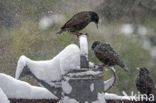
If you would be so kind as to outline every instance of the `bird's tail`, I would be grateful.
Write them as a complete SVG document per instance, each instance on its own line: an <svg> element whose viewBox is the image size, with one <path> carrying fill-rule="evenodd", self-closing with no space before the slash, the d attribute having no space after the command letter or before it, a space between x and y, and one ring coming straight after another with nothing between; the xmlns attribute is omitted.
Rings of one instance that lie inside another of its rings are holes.
<svg viewBox="0 0 156 103"><path fill-rule="evenodd" d="M55 34L61 34L63 31L64 30L60 30L60 31Z"/></svg>
<svg viewBox="0 0 156 103"><path fill-rule="evenodd" d="M154 94L155 101L156 103L156 89L155 87L152 91L153 96Z"/></svg>
<svg viewBox="0 0 156 103"><path fill-rule="evenodd" d="M128 70L128 67L122 62L124 61L119 61L118 65L123 69L126 71Z"/></svg>

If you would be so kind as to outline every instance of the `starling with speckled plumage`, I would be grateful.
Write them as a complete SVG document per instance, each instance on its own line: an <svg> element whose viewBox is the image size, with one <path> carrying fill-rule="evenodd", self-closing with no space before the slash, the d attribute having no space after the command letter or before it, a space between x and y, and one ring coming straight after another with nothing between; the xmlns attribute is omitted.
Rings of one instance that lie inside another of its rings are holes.
<svg viewBox="0 0 156 103"><path fill-rule="evenodd" d="M124 69L124 70L128 70L127 66L126 66L120 58L118 54L114 51L110 44L106 43L103 43L99 41L95 41L92 45L92 50L93 50L95 55L100 61L104 63L103 66L113 66L117 65Z"/></svg>
<svg viewBox="0 0 156 103"><path fill-rule="evenodd" d="M143 67L137 67L137 70L139 70L139 74L138 72L135 82L137 90L142 94L147 94L148 97L151 93L152 94L154 95L155 98L156 96L156 91L153 80L152 79L149 74L149 72L147 68Z"/></svg>
<svg viewBox="0 0 156 103"><path fill-rule="evenodd" d="M78 36L82 33L79 33L79 31L85 28L90 22L94 22L97 26L98 29L99 16L97 15L98 14L92 11L83 11L81 12L80 12L76 14L62 26L59 32L57 32L57 34L61 34L61 33L66 31L76 35Z"/></svg>

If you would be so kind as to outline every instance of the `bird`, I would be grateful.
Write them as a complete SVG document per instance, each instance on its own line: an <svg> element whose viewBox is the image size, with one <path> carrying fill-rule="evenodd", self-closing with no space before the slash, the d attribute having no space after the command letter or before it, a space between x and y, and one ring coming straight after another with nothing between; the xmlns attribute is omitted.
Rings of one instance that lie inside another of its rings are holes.
<svg viewBox="0 0 156 103"><path fill-rule="evenodd" d="M139 72L136 77L135 84L138 91L142 94L146 94L148 96L151 94L153 94L155 98L156 96L156 91L155 87L154 82L150 76L149 74L149 70L145 67L138 67L136 68Z"/></svg>
<svg viewBox="0 0 156 103"><path fill-rule="evenodd" d="M71 33L72 34L76 35L78 36L82 34L80 33L79 32L79 31L85 28L90 22L94 22L96 25L98 30L98 26L99 18L98 14L92 11L83 11L81 12L80 12L76 14L70 19L61 27L60 31L55 34L61 34L61 33L66 31Z"/></svg>
<svg viewBox="0 0 156 103"><path fill-rule="evenodd" d="M112 67L116 65L120 66L123 70L127 71L128 69L127 67L120 58L118 54L113 49L109 43L104 43L100 41L94 41L91 47L94 52L95 56L103 63L102 68L105 66Z"/></svg>

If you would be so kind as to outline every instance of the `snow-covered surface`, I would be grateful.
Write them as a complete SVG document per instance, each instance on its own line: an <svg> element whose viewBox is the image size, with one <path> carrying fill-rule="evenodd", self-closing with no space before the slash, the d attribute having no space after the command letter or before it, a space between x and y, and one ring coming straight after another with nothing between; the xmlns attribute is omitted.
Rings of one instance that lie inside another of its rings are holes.
<svg viewBox="0 0 156 103"><path fill-rule="evenodd" d="M87 60L88 58L88 42L87 37L84 33L84 35L80 35L79 37L80 49L80 54L86 56Z"/></svg>
<svg viewBox="0 0 156 103"><path fill-rule="evenodd" d="M7 97L4 93L0 87L0 103L10 103L10 102Z"/></svg>
<svg viewBox="0 0 156 103"><path fill-rule="evenodd" d="M99 71L88 70L88 71L81 72L77 73L69 73L68 75L71 77L77 77L91 75L97 75L103 72Z"/></svg>
<svg viewBox="0 0 156 103"><path fill-rule="evenodd" d="M137 97L131 96L119 96L115 94L111 93L107 93L103 94L105 99L108 100L133 100Z"/></svg>
<svg viewBox="0 0 156 103"><path fill-rule="evenodd" d="M10 76L2 73L0 73L0 87L9 99L10 98L25 99L57 99L57 97L53 95L53 94L46 89L41 87L32 86L26 82L18 80L17 80ZM0 103L4 103L2 102L0 102Z"/></svg>
<svg viewBox="0 0 156 103"><path fill-rule="evenodd" d="M89 68L94 69L98 69L99 67L99 65L94 64L94 63L89 61Z"/></svg>
<svg viewBox="0 0 156 103"><path fill-rule="evenodd" d="M112 72L113 73L113 77L112 77L109 79L105 81L104 82L104 90L105 92L108 91L112 86L113 88L114 83L115 85L116 79L116 71L114 67L109 67L109 68Z"/></svg>
<svg viewBox="0 0 156 103"><path fill-rule="evenodd" d="M72 86L67 82L69 81L62 81L62 89L64 93L69 94L70 94L72 90Z"/></svg>
<svg viewBox="0 0 156 103"><path fill-rule="evenodd" d="M93 82L90 86L90 89L92 93L94 90L94 84Z"/></svg>
<svg viewBox="0 0 156 103"><path fill-rule="evenodd" d="M115 80L115 78L113 76L111 79L104 81L104 91L106 91L114 84Z"/></svg>
<svg viewBox="0 0 156 103"><path fill-rule="evenodd" d="M63 97L65 98L61 98L63 99L58 102L60 103L80 103L78 101L72 98L70 98L67 96Z"/></svg>
<svg viewBox="0 0 156 103"><path fill-rule="evenodd" d="M106 103L106 100L134 100L137 98L133 96L119 96L115 94L111 93L98 93L97 96L97 100L92 102L93 103ZM59 103L80 103L78 101L69 97L65 96ZM88 101L84 102L87 103L88 103Z"/></svg>
<svg viewBox="0 0 156 103"><path fill-rule="evenodd" d="M68 46L63 50L56 56L53 59L49 60L35 61L28 58L24 56L21 56L18 61L16 72L16 78L18 79L25 66L27 66L34 75L39 79L47 82L52 81L58 81L62 79L62 75L63 75L72 70L73 69L80 69L80 50L78 46L74 44L72 44Z"/></svg>
<svg viewBox="0 0 156 103"><path fill-rule="evenodd" d="M98 92L97 97L98 100L91 102L94 103L106 103L105 96L104 98L104 93L99 93Z"/></svg>

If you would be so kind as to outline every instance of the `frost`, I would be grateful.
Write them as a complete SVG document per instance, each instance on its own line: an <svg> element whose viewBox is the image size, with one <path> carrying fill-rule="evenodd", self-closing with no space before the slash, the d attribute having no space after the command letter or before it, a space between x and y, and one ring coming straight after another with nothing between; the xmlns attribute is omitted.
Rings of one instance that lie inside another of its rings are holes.
<svg viewBox="0 0 156 103"><path fill-rule="evenodd" d="M90 89L92 93L94 90L94 84L93 82L90 86Z"/></svg>
<svg viewBox="0 0 156 103"><path fill-rule="evenodd" d="M0 87L0 103L10 103L10 102Z"/></svg>
<svg viewBox="0 0 156 103"><path fill-rule="evenodd" d="M78 46L74 44L72 44L68 46L63 50L56 56L53 59L49 60L35 61L28 58L24 56L21 56L18 62L16 72L16 76L14 76L18 79L20 76L24 68L25 69L30 69L30 72L34 74L38 79L48 82L54 81L58 81L62 79L62 75L63 75L72 70L73 69L80 69L80 51ZM25 68L26 67L28 68Z"/></svg>
<svg viewBox="0 0 156 103"><path fill-rule="evenodd" d="M0 73L0 87L6 95L9 98L24 99L57 99L57 97L53 95L53 94L46 89L41 87L32 86L26 82L18 80L17 80L10 76L2 73ZM2 103L1 101L0 103Z"/></svg>

